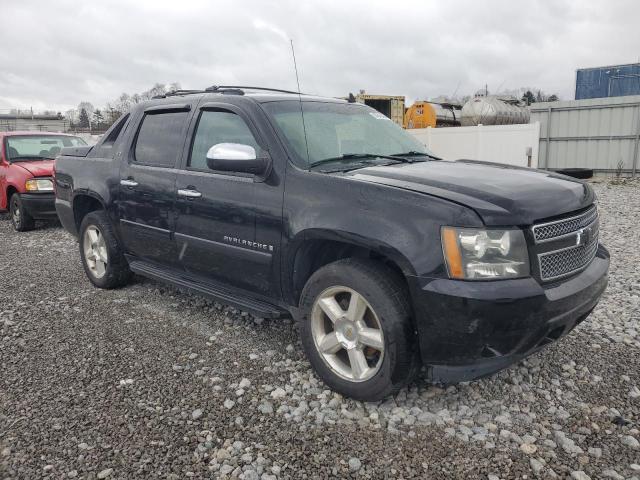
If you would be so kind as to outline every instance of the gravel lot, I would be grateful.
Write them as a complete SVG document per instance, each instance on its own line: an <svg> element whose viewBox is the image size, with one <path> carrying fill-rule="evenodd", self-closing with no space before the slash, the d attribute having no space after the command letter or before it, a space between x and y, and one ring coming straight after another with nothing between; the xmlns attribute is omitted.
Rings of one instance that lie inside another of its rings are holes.
<svg viewBox="0 0 640 480"><path fill-rule="evenodd" d="M381 404L355 402L328 391L310 371L291 321L266 321L141 278L123 290L103 291L93 288L83 274L75 241L57 225L44 225L30 233L14 234L6 216L0 219L0 272L4 281L0 291L0 478L147 478L222 477L250 479L305 478L506 478L640 479L640 182L617 185L598 183L602 238L612 254L610 288L590 318L569 336L518 365L491 378L443 389L421 381Z"/></svg>

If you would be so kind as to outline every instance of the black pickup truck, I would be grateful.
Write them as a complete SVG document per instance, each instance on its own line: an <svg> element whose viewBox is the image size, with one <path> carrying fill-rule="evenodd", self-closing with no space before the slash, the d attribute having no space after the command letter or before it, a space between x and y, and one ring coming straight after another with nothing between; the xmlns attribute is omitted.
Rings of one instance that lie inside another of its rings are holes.
<svg viewBox="0 0 640 480"><path fill-rule="evenodd" d="M606 287L610 254L598 241L598 216L595 194L588 184L549 172L475 161L442 161L386 117L366 106L341 100L244 87L213 87L199 91L178 91L138 105L115 124L96 146L65 149L57 160L55 176L56 210L65 228L79 238L80 254L87 276L100 289L125 285L133 272L230 304L262 317L274 318L290 315L298 320L303 347L315 371L332 389L357 399L376 400L398 391L424 366L430 381L446 383L469 380L493 373L523 358L568 333L589 315Z"/></svg>

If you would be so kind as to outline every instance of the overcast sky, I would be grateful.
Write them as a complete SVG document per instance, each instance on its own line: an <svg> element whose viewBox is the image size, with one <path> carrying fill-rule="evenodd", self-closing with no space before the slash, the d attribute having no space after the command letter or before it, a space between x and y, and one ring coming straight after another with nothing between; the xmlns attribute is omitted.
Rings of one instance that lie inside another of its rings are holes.
<svg viewBox="0 0 640 480"><path fill-rule="evenodd" d="M323 0L316 1L112 0L90 1L67 0L0 0L0 109L23 108L66 110L84 100L100 107L123 92L134 93L148 89L155 83L180 82L183 88L201 88L214 84L243 84L295 89L295 80L289 38L294 40L302 91L339 97L364 88L368 93L406 95L409 100L454 94L470 94L487 84L490 90L534 86L567 99L573 98L576 68L636 62L640 60L640 4L639 0L459 1L343 1Z"/></svg>

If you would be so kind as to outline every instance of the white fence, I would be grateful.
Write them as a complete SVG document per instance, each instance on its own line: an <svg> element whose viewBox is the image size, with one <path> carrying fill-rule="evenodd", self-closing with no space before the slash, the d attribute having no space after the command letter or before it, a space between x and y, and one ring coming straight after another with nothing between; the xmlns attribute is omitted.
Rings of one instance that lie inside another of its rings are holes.
<svg viewBox="0 0 640 480"><path fill-rule="evenodd" d="M415 136L435 154L446 160L468 159L488 161L512 165L537 168L538 164L539 139L540 135L540 124L537 122L530 124L511 125L456 127L415 129L406 130Z"/></svg>

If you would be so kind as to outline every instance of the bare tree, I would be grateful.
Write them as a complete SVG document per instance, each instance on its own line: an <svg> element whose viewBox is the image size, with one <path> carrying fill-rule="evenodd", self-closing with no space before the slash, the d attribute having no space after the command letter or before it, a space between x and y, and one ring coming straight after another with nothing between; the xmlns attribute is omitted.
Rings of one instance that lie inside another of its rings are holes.
<svg viewBox="0 0 640 480"><path fill-rule="evenodd" d="M115 102L115 109L119 110L120 112L124 112L128 111L131 107L133 102L132 101L130 95L126 93L122 93Z"/></svg>
<svg viewBox="0 0 640 480"><path fill-rule="evenodd" d="M83 102L80 102L77 108L79 112L83 109L86 111L87 115L91 116L95 110L94 105L89 102L85 101L81 101Z"/></svg>
<svg viewBox="0 0 640 480"><path fill-rule="evenodd" d="M75 109L70 109L65 112L65 117L68 121L71 127L75 122L76 124L78 117L78 111Z"/></svg>
<svg viewBox="0 0 640 480"><path fill-rule="evenodd" d="M107 128L135 105L156 96L165 94L169 92L181 89L180 82L174 82L169 84L155 83L151 88L140 93L135 93L131 94L124 92L117 98L110 102L107 102L103 109L97 109L89 102L80 102L77 109L67 111L66 116L70 123L75 124L79 123L79 118L80 112L84 109L90 123L99 123L101 127ZM100 112L100 115L94 115L94 112ZM102 116L102 121L96 120Z"/></svg>
<svg viewBox="0 0 640 480"><path fill-rule="evenodd" d="M144 100L148 100L156 96L165 94L167 90L166 91L166 86L164 84L156 83L152 88L142 93L141 96Z"/></svg>
<svg viewBox="0 0 640 480"><path fill-rule="evenodd" d="M96 109L93 114L92 119L92 124L93 128L95 128L99 129L104 127L104 123L105 123L103 114L100 109Z"/></svg>

